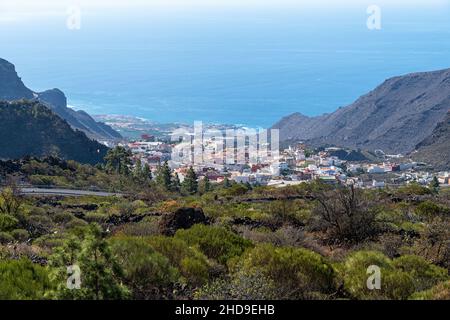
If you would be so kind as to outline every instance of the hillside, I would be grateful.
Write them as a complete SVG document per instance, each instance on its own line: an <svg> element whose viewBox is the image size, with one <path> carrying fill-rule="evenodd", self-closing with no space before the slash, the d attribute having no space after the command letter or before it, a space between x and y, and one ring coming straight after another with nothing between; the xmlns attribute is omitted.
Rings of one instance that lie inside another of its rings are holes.
<svg viewBox="0 0 450 320"><path fill-rule="evenodd" d="M389 79L374 90L360 98L351 105L338 109L336 112L315 117L308 117L297 113L284 118L272 127L280 129L280 137L281 141L300 140L308 141L313 144L319 144L336 145L356 149L374 150L379 149L389 153L407 153L413 151L416 145L432 134L435 127L445 116L450 107L450 69L432 72L416 73Z"/></svg>
<svg viewBox="0 0 450 320"><path fill-rule="evenodd" d="M439 123L431 135L419 144L417 146L417 153L414 153L413 156L417 160L425 162L431 165L438 170L450 170L450 111L443 122Z"/></svg>
<svg viewBox="0 0 450 320"><path fill-rule="evenodd" d="M51 109L59 116L64 119L75 129L81 130L93 139L106 140L112 140L121 138L120 134L105 124L97 122L85 112L81 111L76 111L67 107L67 99L63 92L57 89L48 90L40 93L34 92L26 87L17 73L13 64L0 58L0 100L10 101L23 99L36 100L46 105Z"/></svg>
<svg viewBox="0 0 450 320"><path fill-rule="evenodd" d="M55 114L43 104L36 102L16 101L18 102L0 102L0 158L16 159L26 156L37 156L56 155L65 159L75 160L84 163L96 164L102 161L107 151L105 146L93 140L90 140L83 132L73 130L68 123Z"/></svg>

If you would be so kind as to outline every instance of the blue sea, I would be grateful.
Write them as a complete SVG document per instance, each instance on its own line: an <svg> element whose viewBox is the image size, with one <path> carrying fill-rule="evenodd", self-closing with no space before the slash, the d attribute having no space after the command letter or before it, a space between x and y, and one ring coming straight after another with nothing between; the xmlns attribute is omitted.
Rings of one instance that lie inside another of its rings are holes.
<svg viewBox="0 0 450 320"><path fill-rule="evenodd" d="M450 12L448 5L424 9L416 9L408 7L382 11L382 30L369 30L366 25L367 15L365 6L356 6L350 9L252 8L163 8L153 10L100 10L83 12L80 31L67 30L65 16L37 17L18 22L0 23L0 56L15 64L18 72L27 86L37 91L58 87L66 93L70 105L93 114L117 114L132 115L159 122L176 122L191 123L196 120L215 123L240 124L251 126L270 126L284 116L297 112L312 116L330 112L349 104L390 77L413 72L450 68Z"/></svg>

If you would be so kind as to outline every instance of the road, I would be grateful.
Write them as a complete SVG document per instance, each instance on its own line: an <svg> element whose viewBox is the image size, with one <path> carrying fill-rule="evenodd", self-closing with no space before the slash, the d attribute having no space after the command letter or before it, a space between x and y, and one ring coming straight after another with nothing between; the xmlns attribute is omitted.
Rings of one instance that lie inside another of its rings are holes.
<svg viewBox="0 0 450 320"><path fill-rule="evenodd" d="M32 187L28 188L21 188L21 193L25 195L44 195L67 196L96 196L101 197L118 196L122 196L122 194L118 193L99 192L95 191L71 190L73 189L47 188L35 188Z"/></svg>

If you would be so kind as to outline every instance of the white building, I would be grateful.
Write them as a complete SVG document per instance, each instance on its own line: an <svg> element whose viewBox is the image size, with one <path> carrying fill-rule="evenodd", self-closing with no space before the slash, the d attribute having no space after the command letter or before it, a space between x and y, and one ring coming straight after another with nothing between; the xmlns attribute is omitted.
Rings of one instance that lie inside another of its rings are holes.
<svg viewBox="0 0 450 320"><path fill-rule="evenodd" d="M379 166L373 165L368 168L367 172L371 174L376 174L383 173L385 172L385 168L381 166Z"/></svg>

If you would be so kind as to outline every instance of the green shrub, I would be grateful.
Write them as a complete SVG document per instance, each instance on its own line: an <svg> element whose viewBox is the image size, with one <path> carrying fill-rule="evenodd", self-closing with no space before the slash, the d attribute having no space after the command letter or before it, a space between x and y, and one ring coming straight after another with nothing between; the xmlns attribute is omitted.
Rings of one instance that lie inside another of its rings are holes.
<svg viewBox="0 0 450 320"><path fill-rule="evenodd" d="M254 272L250 273L242 271L239 271L228 277L217 279L212 282L207 284L195 292L194 297L195 299L204 300L273 300L280 298L274 281L260 272Z"/></svg>
<svg viewBox="0 0 450 320"><path fill-rule="evenodd" d="M358 299L390 299L399 300L406 299L411 296L414 292L427 289L441 281L449 278L446 276L447 271L443 269L426 262L423 258L409 255L391 260L379 252L371 251L361 251L349 255L343 264L337 268L346 292L353 298ZM381 277L381 290L370 290L367 286L367 280L370 275L367 271L369 266L374 266L380 267Z"/></svg>
<svg viewBox="0 0 450 320"><path fill-rule="evenodd" d="M52 220L56 223L67 223L74 219L74 215L68 212L57 212L59 213L55 213L52 217Z"/></svg>
<svg viewBox="0 0 450 320"><path fill-rule="evenodd" d="M84 220L85 220L89 223L95 222L100 224L105 222L108 218L106 214L95 212L87 212L85 215Z"/></svg>
<svg viewBox="0 0 450 320"><path fill-rule="evenodd" d="M246 194L249 190L245 185L241 184L235 184L230 187L231 188L225 189L225 194L229 196L238 196Z"/></svg>
<svg viewBox="0 0 450 320"><path fill-rule="evenodd" d="M146 299L169 298L173 290L173 286L178 280L180 276L178 270L170 265L169 259L157 252L142 238L124 237L117 237L110 241L113 254L124 273L124 280L133 293L135 299Z"/></svg>
<svg viewBox="0 0 450 320"><path fill-rule="evenodd" d="M358 299L404 299L410 295L414 290L412 279L405 273L398 275L396 271L391 264L391 260L379 252L371 251L361 251L349 255L346 259L341 268L338 268L340 277L343 282L344 289L351 298ZM369 277L368 270L369 266L376 266L380 268L381 276L381 290L370 290L367 285L367 281Z"/></svg>
<svg viewBox="0 0 450 320"><path fill-rule="evenodd" d="M142 237L160 235L160 230L159 225L160 217L154 217L148 216L150 217L145 217L142 221L135 223L128 223L118 228L117 233L122 235L129 236L138 236Z"/></svg>
<svg viewBox="0 0 450 320"><path fill-rule="evenodd" d="M257 245L254 249L249 250L239 259L232 260L232 270L239 270L249 273L260 272L269 278L273 280L281 299L300 299L319 298L326 294L331 292L334 287L334 272L332 267L327 260L318 254L303 248L283 247L279 248L269 244Z"/></svg>
<svg viewBox="0 0 450 320"><path fill-rule="evenodd" d="M38 237L42 235L46 234L50 232L54 225L52 220L46 215L41 215L33 214L26 217L26 221L27 229L32 233L33 237Z"/></svg>
<svg viewBox="0 0 450 320"><path fill-rule="evenodd" d="M75 218L65 224L65 227L68 229L73 229L87 226L88 224L89 223L83 220L78 218Z"/></svg>
<svg viewBox="0 0 450 320"><path fill-rule="evenodd" d="M21 229L16 229L12 231L11 230L11 235L16 241L23 242L28 240L29 238L29 234L27 230Z"/></svg>
<svg viewBox="0 0 450 320"><path fill-rule="evenodd" d="M450 213L450 209L442 206L431 201L427 201L420 203L417 207L415 211L420 217L430 218L441 214L446 214Z"/></svg>
<svg viewBox="0 0 450 320"><path fill-rule="evenodd" d="M183 230L178 230L174 237L178 239L184 240L188 245L195 246L209 258L217 260L220 264L225 264L230 258L241 255L245 249L252 246L251 242L240 237L227 229L220 227L214 227L202 225L194 225L191 229Z"/></svg>
<svg viewBox="0 0 450 320"><path fill-rule="evenodd" d="M157 251L169 259L173 266L177 267L191 286L198 286L204 284L209 279L210 265L206 256L197 249L192 247L189 247L187 243L182 240L173 238L160 236L161 237L153 237L148 239L148 243Z"/></svg>
<svg viewBox="0 0 450 320"><path fill-rule="evenodd" d="M18 220L14 217L10 215L6 214L0 214L0 231L6 232L14 229L18 223Z"/></svg>
<svg viewBox="0 0 450 320"><path fill-rule="evenodd" d="M44 299L51 288L51 284L46 269L33 263L27 259L22 259L22 260L0 261L0 300L35 300Z"/></svg>
<svg viewBox="0 0 450 320"><path fill-rule="evenodd" d="M411 299L416 300L450 300L450 279L449 281L443 282L438 284L432 288L428 290L416 293L411 296Z"/></svg>
<svg viewBox="0 0 450 320"><path fill-rule="evenodd" d="M12 243L14 241L14 237L9 233L5 232L0 232L0 244L5 244Z"/></svg>
<svg viewBox="0 0 450 320"><path fill-rule="evenodd" d="M411 276L414 280L415 291L420 291L425 290L435 285L440 282L448 279L448 271L445 269L434 265L428 262L423 258L418 256L412 255L405 255L393 260L392 265L397 269L407 273Z"/></svg>
<svg viewBox="0 0 450 320"><path fill-rule="evenodd" d="M396 193L400 195L427 195L432 194L432 190L428 188L424 187L417 183L411 183L409 184L401 187L397 189Z"/></svg>

